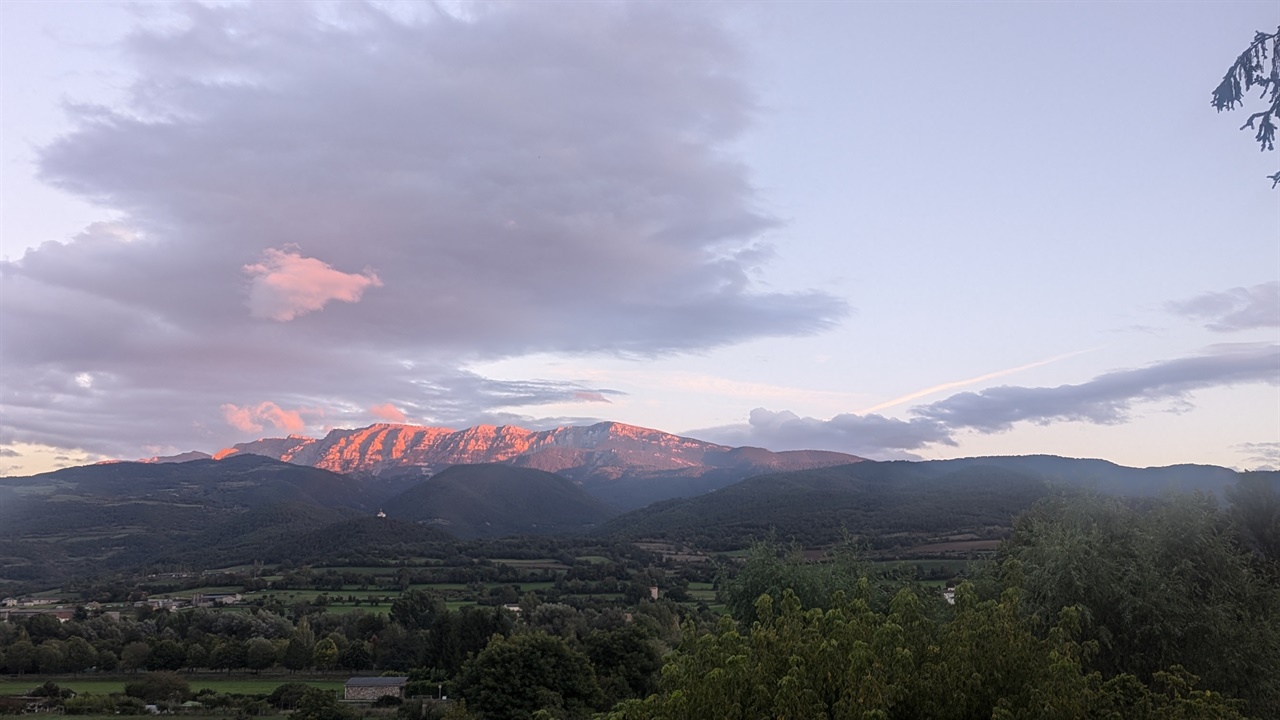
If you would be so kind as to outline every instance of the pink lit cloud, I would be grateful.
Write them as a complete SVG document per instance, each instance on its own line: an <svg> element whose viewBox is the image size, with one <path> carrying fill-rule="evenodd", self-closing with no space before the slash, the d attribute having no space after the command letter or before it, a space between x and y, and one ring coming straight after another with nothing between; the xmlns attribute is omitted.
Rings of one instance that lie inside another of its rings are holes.
<svg viewBox="0 0 1280 720"><path fill-rule="evenodd" d="M264 262L244 266L243 270L252 277L248 302L251 315L256 318L287 322L301 315L320 310L332 299L352 303L358 302L368 287L381 287L382 283L376 274L367 269L362 273L344 273L315 258L304 257L296 250L267 249L264 254Z"/></svg>
<svg viewBox="0 0 1280 720"><path fill-rule="evenodd" d="M379 419L390 422L401 423L405 422L407 418L406 414L390 403L380 404L369 408L370 414Z"/></svg>
<svg viewBox="0 0 1280 720"><path fill-rule="evenodd" d="M229 425L243 432L261 432L264 428L264 423L270 423L274 428L292 433L298 433L304 430L307 424L299 410L285 410L269 400L254 406L241 407L230 403L222 405L223 417Z"/></svg>

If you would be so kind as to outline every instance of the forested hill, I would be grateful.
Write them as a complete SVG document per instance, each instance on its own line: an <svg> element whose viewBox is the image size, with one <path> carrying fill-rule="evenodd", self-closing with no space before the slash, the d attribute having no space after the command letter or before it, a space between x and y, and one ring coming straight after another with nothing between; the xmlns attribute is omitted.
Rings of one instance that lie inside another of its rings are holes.
<svg viewBox="0 0 1280 720"><path fill-rule="evenodd" d="M437 525L460 537L571 533L580 532L617 513L567 479L552 473L500 464L455 465L387 502L388 517Z"/></svg>
<svg viewBox="0 0 1280 720"><path fill-rule="evenodd" d="M1162 467L1133 468L1098 459L1081 459L1047 455L993 456L917 462L898 461L884 464L915 466L926 472L945 473L959 469L981 467L999 468L1037 476L1053 484L1124 496L1155 496L1172 492L1189 493L1198 491L1221 497L1226 487L1236 483L1238 474L1230 469L1218 466L1186 464Z"/></svg>
<svg viewBox="0 0 1280 720"><path fill-rule="evenodd" d="M222 461L200 460L178 464L114 463L71 468L37 476L0 479L0 488L7 490L0 499L0 580L27 581L56 578L133 567L190 552L208 560L236 555L234 550L337 521L356 513L365 513L361 485L353 479L324 470L288 464L256 456L243 456Z"/></svg>
<svg viewBox="0 0 1280 720"><path fill-rule="evenodd" d="M1082 490L1127 496L1155 496L1173 492L1198 491L1220 496L1238 477L1237 473L1222 467L1186 465L1163 468L1134 469L1103 461L1042 456L972 458L919 462L866 462L830 468L762 475L698 497L660 502L611 520L596 532L627 537L679 539L713 547L738 545L773 532L781 539L793 539L809 544L836 542L846 533L879 539L896 534L939 535L962 533L992 534L997 528L1008 528L1014 516L1030 507L1036 500L1055 490Z"/></svg>

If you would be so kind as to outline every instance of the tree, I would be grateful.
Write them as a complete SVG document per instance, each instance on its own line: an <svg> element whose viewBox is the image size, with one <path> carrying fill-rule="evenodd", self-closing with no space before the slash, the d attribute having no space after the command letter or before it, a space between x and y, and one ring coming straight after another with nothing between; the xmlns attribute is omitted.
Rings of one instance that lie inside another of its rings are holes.
<svg viewBox="0 0 1280 720"><path fill-rule="evenodd" d="M64 645L65 667L73 673L80 673L98 664L98 652L82 637L76 636L69 639Z"/></svg>
<svg viewBox="0 0 1280 720"><path fill-rule="evenodd" d="M584 718L604 700L590 663L583 654L571 648L563 639L540 632L506 638L495 636L484 650L465 664L459 679L459 688L470 708L477 710L488 720L530 720L540 711L551 711L553 717Z"/></svg>
<svg viewBox="0 0 1280 720"><path fill-rule="evenodd" d="M1007 586L1021 591L1024 608L1041 628L1052 626L1063 607L1080 607L1084 639L1095 642L1098 651L1089 664L1107 678L1129 673L1145 684L1176 665L1202 678L1205 687L1249 701L1249 710L1260 717L1280 717L1280 588L1236 542L1237 536L1227 516L1210 497L1183 497L1157 502L1147 509L1135 509L1114 498L1059 498L1043 503L1016 520L1014 535L1001 549Z"/></svg>
<svg viewBox="0 0 1280 720"><path fill-rule="evenodd" d="M167 639L159 642L152 649L146 665L149 670L175 671L181 669L185 664L187 652L183 646L174 640Z"/></svg>
<svg viewBox="0 0 1280 720"><path fill-rule="evenodd" d="M1226 490L1230 514L1244 545L1259 557L1272 564L1273 568L1280 572L1280 473L1270 472L1247 472L1238 474L1237 482Z"/></svg>
<svg viewBox="0 0 1280 720"><path fill-rule="evenodd" d="M392 620L410 631L427 629L431 627L438 616L447 611L442 599L435 594L422 590L409 590L398 597L392 604L390 614Z"/></svg>
<svg viewBox="0 0 1280 720"><path fill-rule="evenodd" d="M1260 88L1265 105L1263 110L1251 114L1240 129L1251 129L1256 131L1255 138L1263 151L1273 150L1276 131L1276 123L1280 118L1280 27L1276 32L1271 34L1258 31L1250 45L1236 59L1212 94L1211 104L1218 112L1234 110L1237 105L1243 105L1243 94L1255 87ZM1273 180L1273 188L1280 183L1280 171L1268 177Z"/></svg>
<svg viewBox="0 0 1280 720"><path fill-rule="evenodd" d="M23 639L11 644L6 652L6 663L10 671L20 675L35 669L36 657L36 648L29 640Z"/></svg>
<svg viewBox="0 0 1280 720"><path fill-rule="evenodd" d="M358 671L369 668L372 664L373 659L368 644L362 641L356 641L351 643L340 653L338 661L340 666L345 669Z"/></svg>
<svg viewBox="0 0 1280 720"><path fill-rule="evenodd" d="M658 641L639 623L633 622L617 629L593 632L584 639L584 649L596 672L597 678L611 705L628 698L647 696L657 689L657 674L662 666L661 652Z"/></svg>
<svg viewBox="0 0 1280 720"><path fill-rule="evenodd" d="M275 646L271 641L260 637L249 640L246 650L246 666L251 670L258 673L273 666L278 658Z"/></svg>
<svg viewBox="0 0 1280 720"><path fill-rule="evenodd" d="M326 637L315 644L313 651L313 655L312 662L314 666L322 670L328 670L333 668L337 661L339 651L336 644L333 640Z"/></svg>
<svg viewBox="0 0 1280 720"><path fill-rule="evenodd" d="M315 636L307 620L303 618L291 636L281 659L282 664L291 671L297 671L305 669L311 666L315 641Z"/></svg>
<svg viewBox="0 0 1280 720"><path fill-rule="evenodd" d="M150 646L142 642L132 642L124 646L121 653L121 666L126 670L135 672L146 667L151 651Z"/></svg>

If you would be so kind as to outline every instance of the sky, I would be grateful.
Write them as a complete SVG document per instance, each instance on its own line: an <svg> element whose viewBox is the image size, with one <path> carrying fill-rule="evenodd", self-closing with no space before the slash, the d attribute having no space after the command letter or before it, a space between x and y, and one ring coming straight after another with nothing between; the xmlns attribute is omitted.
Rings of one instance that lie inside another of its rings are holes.
<svg viewBox="0 0 1280 720"><path fill-rule="evenodd" d="M256 438L395 422L462 428L483 423L539 428L612 420L734 445L837 450L877 459L1049 453L1144 466L1202 462L1246 469L1280 466L1280 193L1266 178L1280 163L1238 128L1260 100L1228 114L1212 111L1209 93L1256 32L1280 26L1275 2L949 3L380 2L132 3L7 0L0 12L0 474L19 475L105 459L210 451Z"/></svg>

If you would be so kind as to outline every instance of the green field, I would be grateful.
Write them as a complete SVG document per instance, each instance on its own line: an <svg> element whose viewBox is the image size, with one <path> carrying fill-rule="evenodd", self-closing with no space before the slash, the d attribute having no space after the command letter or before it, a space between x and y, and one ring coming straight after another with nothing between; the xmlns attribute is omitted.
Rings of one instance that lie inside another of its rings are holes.
<svg viewBox="0 0 1280 720"><path fill-rule="evenodd" d="M309 679L285 675L262 677L223 677L204 675L186 676L193 692L208 688L224 694L264 695L269 694L278 686L287 682L303 682L316 687L338 691L343 687L345 680L333 679ZM78 693L90 693L99 694L122 693L125 684L134 678L126 676L114 676L110 679L66 676L27 675L21 678L11 677L0 680L0 695L20 695L50 680L65 689L70 689Z"/></svg>

